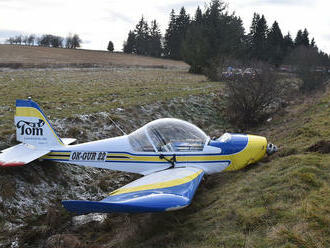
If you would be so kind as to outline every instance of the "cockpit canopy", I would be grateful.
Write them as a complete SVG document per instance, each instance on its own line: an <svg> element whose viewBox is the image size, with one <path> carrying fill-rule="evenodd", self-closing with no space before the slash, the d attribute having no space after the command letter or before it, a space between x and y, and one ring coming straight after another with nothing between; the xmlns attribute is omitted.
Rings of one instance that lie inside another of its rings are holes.
<svg viewBox="0 0 330 248"><path fill-rule="evenodd" d="M153 121L140 128L129 135L129 141L134 151L141 152L179 152L202 151L207 140L208 136L200 129L194 125L188 122L177 119L171 118L165 118Z"/></svg>

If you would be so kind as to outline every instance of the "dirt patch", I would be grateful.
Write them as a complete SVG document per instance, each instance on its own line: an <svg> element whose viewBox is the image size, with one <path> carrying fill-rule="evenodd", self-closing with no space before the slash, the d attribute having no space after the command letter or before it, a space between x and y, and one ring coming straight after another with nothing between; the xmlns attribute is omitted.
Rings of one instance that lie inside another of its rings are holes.
<svg viewBox="0 0 330 248"><path fill-rule="evenodd" d="M319 141L313 145L308 148L307 151L310 152L318 152L323 154L330 153L330 140L323 140Z"/></svg>

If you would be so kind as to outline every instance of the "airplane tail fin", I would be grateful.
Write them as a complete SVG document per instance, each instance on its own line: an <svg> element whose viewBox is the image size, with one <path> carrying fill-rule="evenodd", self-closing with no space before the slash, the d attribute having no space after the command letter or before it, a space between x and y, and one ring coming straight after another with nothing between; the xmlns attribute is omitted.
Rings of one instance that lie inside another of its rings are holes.
<svg viewBox="0 0 330 248"><path fill-rule="evenodd" d="M38 104L31 100L16 100L16 109L15 120L16 132L17 140L24 143L36 146L51 147L62 145L64 145L63 141L59 137L56 133L45 115L38 105Z"/></svg>

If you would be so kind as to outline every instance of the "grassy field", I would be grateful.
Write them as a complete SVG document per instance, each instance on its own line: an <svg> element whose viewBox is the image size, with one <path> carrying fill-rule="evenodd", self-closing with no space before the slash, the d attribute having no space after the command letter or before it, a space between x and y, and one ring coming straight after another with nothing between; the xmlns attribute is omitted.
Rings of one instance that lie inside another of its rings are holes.
<svg viewBox="0 0 330 248"><path fill-rule="evenodd" d="M282 112L273 117L272 121L257 129L247 132L266 136L268 140L279 146L279 153L241 171L213 175L201 184L191 206L180 211L155 214L109 214L103 223L91 223L74 227L70 214L59 205L64 193L80 183L74 180L84 171L77 170L76 174L68 173L68 167L38 164L16 170L0 172L0 196L8 202L15 194L15 189L22 185L31 187L31 192L36 186L53 188L56 180L66 185L63 191L54 191L54 206L50 206L45 214L38 216L25 216L23 228L13 232L7 232L2 228L6 220L0 215L0 244L3 238L13 236L17 237L22 247L31 247L31 243L43 246L48 237L58 234L57 238L71 245L75 242L84 248L103 247L214 247L233 248L240 247L325 248L330 247L330 117L330 88L324 93L320 93L311 97L301 96ZM167 115L186 119L209 131L208 126L215 130L215 134L221 133L224 127L222 114L217 107L222 101L216 94L223 89L223 83L208 82L205 77L190 74L178 67L170 69L126 68L73 69L47 69L5 70L0 72L0 139L6 143L14 131L13 122L15 99L31 97L40 104L51 120L60 120L66 117L110 111L119 108L123 108L121 123L126 127L136 122L140 124L146 121ZM110 179L122 176L121 174L108 174L103 171L92 171L94 178L84 186L98 192L97 184L108 190L107 186L118 187ZM100 121L92 119L84 127L84 131L97 132L90 129L90 122L98 126ZM39 193L33 193L31 201L39 199ZM0 202L0 212L6 212L5 205ZM20 184L14 182L14 177L20 177ZM15 211L7 213L15 219ZM8 178L7 188L2 183Z"/></svg>
<svg viewBox="0 0 330 248"><path fill-rule="evenodd" d="M159 59L142 56L138 56L121 53L112 53L105 51L99 51L76 49L53 48L24 46L18 45L0 45L0 67L22 68L39 67L43 68L54 67L94 67L125 66L123 67L132 66L139 67L162 68L178 68L186 70L188 69L188 65L180 61L176 61L164 59Z"/></svg>
<svg viewBox="0 0 330 248"><path fill-rule="evenodd" d="M7 135L14 132L14 128L12 124L16 99L26 99L30 96L39 104L52 119L71 117L76 114L88 114L107 111L118 108L125 108L169 100L180 97L186 97L194 95L206 95L212 92L217 92L222 86L222 84L206 81L205 77L191 74L180 70L170 70L134 68L114 68L110 69L58 69L46 70L42 69L36 70L17 70L0 72L0 114L0 137L7 137Z"/></svg>

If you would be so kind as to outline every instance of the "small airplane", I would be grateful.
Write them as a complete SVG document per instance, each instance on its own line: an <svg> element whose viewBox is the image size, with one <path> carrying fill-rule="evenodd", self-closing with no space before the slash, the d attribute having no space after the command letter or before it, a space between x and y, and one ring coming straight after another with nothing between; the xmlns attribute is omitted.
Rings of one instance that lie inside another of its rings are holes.
<svg viewBox="0 0 330 248"><path fill-rule="evenodd" d="M211 139L201 129L190 123L182 120L171 118L158 119L147 124L128 135L80 144L71 145L76 139L59 137L45 115L36 102L30 100L16 100L16 108L15 123L17 140L22 143L0 152L0 167L9 167L22 166L37 159L120 171L140 174L144 176L110 193L108 197L100 201L70 200L61 201L66 210L80 214L85 214L93 212L157 212L181 209L189 205L204 175L236 170L243 168L262 159L266 153L270 155L278 150L274 144L267 144L266 138L261 136L225 133L219 139Z"/></svg>

